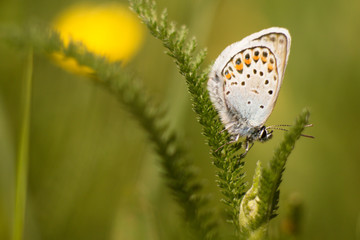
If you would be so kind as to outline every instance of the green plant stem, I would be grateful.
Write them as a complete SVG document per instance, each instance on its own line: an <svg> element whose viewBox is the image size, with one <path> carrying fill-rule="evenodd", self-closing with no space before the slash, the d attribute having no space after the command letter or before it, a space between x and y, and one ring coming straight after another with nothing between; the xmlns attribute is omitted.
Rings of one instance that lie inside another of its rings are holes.
<svg viewBox="0 0 360 240"><path fill-rule="evenodd" d="M266 238L269 221L277 215L280 191L280 185L282 181L282 177L288 158L295 146L296 142L300 137L306 125L308 125L309 111L305 109L299 116L293 126L284 135L284 139L275 151L274 156L267 167L262 167L260 162L258 162L255 172L252 186L246 193L241 203L239 219L242 239L262 239Z"/></svg>
<svg viewBox="0 0 360 240"><path fill-rule="evenodd" d="M30 113L31 105L32 80L33 64L33 52L31 47L28 52L27 61L25 72L24 83L24 88L23 115L22 119L20 136L18 152L17 156L16 179L15 213L13 229L13 240L19 240L23 239L25 216L26 205L27 191L27 185L29 150Z"/></svg>
<svg viewBox="0 0 360 240"><path fill-rule="evenodd" d="M187 41L188 30L185 26L177 27L175 23L168 20L167 11L163 11L161 15L157 15L156 4L148 0L129 0L132 9L147 26L151 34L162 42L167 51L166 53L174 59L179 71L185 78L191 98L193 102L193 110L198 116L198 121L203 127L203 133L207 140L208 145L211 147L211 152L214 158L213 164L220 169L217 174L219 179L218 184L224 196L223 202L230 207L226 209L229 217L229 221L233 223L238 233L238 225L240 203L245 191L245 184L243 170L244 161L242 156L237 154L241 143L224 146L221 151L215 151L229 141L229 136L226 131L222 131L223 127L219 119L216 111L212 105L207 91L205 85L208 78L209 68L202 70L199 68L206 55L206 49L201 50L196 53L197 42L195 38Z"/></svg>

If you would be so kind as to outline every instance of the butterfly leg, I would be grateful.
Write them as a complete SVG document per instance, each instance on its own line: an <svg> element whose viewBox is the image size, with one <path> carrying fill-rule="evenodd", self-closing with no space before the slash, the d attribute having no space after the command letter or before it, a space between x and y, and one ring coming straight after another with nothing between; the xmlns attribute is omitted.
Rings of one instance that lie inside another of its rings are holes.
<svg viewBox="0 0 360 240"><path fill-rule="evenodd" d="M247 138L245 141L246 146L245 147L245 152L240 155L242 157L240 158L244 158L250 149L253 147L254 143L249 141Z"/></svg>
<svg viewBox="0 0 360 240"><path fill-rule="evenodd" d="M236 124L234 123L231 124L226 127L223 127L225 128L218 133L223 133L224 131L228 131L228 129L232 127L232 126ZM238 136L237 138L239 138Z"/></svg>
<svg viewBox="0 0 360 240"><path fill-rule="evenodd" d="M220 134L227 130L225 127L224 129L219 132L219 134Z"/></svg>
<svg viewBox="0 0 360 240"><path fill-rule="evenodd" d="M237 135L234 139L224 144L214 151L216 152L222 148L226 145L228 145L234 143L238 141L240 137L240 135Z"/></svg>

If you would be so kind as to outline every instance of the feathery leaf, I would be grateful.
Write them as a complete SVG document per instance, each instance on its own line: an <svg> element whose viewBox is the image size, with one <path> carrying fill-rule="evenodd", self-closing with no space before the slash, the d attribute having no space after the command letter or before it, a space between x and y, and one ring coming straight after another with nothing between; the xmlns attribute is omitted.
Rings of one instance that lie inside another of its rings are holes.
<svg viewBox="0 0 360 240"><path fill-rule="evenodd" d="M226 132L221 132L222 125L217 116L217 112L213 107L206 89L204 85L208 79L209 67L202 71L198 69L206 55L206 49L196 51L197 42L195 38L187 40L188 30L184 25L177 29L175 22L167 22L167 14L162 14L159 19L157 16L154 2L146 0L130 0L130 5L133 10L147 26L152 35L161 41L167 49L167 54L174 58L180 72L185 78L192 99L194 112L197 113L199 123L203 126L203 133L207 138L207 143L211 148L211 152L214 158L213 162L215 166L219 168L217 175L219 179L218 184L225 198L224 201L229 207L231 217L230 221L234 223L235 227L238 228L238 218L240 202L244 194L243 165L242 159L240 155L233 155L238 151L240 144L226 146L220 151L215 151L221 146L228 142L229 136ZM149 16L148 12L152 12L154 14Z"/></svg>

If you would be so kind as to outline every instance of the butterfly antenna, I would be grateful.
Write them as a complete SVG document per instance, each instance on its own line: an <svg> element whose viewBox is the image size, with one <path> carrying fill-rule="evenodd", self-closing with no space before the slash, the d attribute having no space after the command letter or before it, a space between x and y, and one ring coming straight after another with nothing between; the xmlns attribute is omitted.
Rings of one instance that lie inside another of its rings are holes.
<svg viewBox="0 0 360 240"><path fill-rule="evenodd" d="M285 131L288 131L288 129L281 128L275 127L274 128L275 124L274 126L270 126L265 129L273 129ZM305 137L310 138L314 138L316 137L309 135L301 134L299 135ZM310 127L314 125L310 124L308 125L303 126L305 127ZM276 125L279 126L281 125ZM290 126L292 125L287 125Z"/></svg>
<svg viewBox="0 0 360 240"><path fill-rule="evenodd" d="M281 124L279 125L272 125L267 127L267 130L269 128L270 129L274 127L289 127L293 125L285 124Z"/></svg>
<svg viewBox="0 0 360 240"><path fill-rule="evenodd" d="M273 129L277 130L288 131L288 129L280 128L271 126L273 127L269 128L265 128L268 129Z"/></svg>
<svg viewBox="0 0 360 240"><path fill-rule="evenodd" d="M290 127L293 125L285 124L281 124L279 125L272 125L265 128L268 129L276 129L273 127ZM314 125L312 124L308 124L303 127L311 127Z"/></svg>

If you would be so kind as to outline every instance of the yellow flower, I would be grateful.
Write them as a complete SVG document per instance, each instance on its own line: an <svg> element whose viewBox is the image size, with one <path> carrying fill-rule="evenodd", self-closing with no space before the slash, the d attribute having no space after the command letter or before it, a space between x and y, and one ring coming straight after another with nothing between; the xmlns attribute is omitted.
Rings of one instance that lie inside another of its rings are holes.
<svg viewBox="0 0 360 240"><path fill-rule="evenodd" d="M138 18L125 6L117 4L105 4L101 5L87 4L82 4L73 6L60 13L53 23L54 29L58 31L66 46L70 41L80 41L86 46L89 51L106 57L110 61L121 61L124 63L128 62L136 53L139 49L142 43L144 30ZM77 64L76 60L67 58L61 54L58 53L53 55L61 66L70 71L80 73L88 73L93 71L88 68Z"/></svg>

